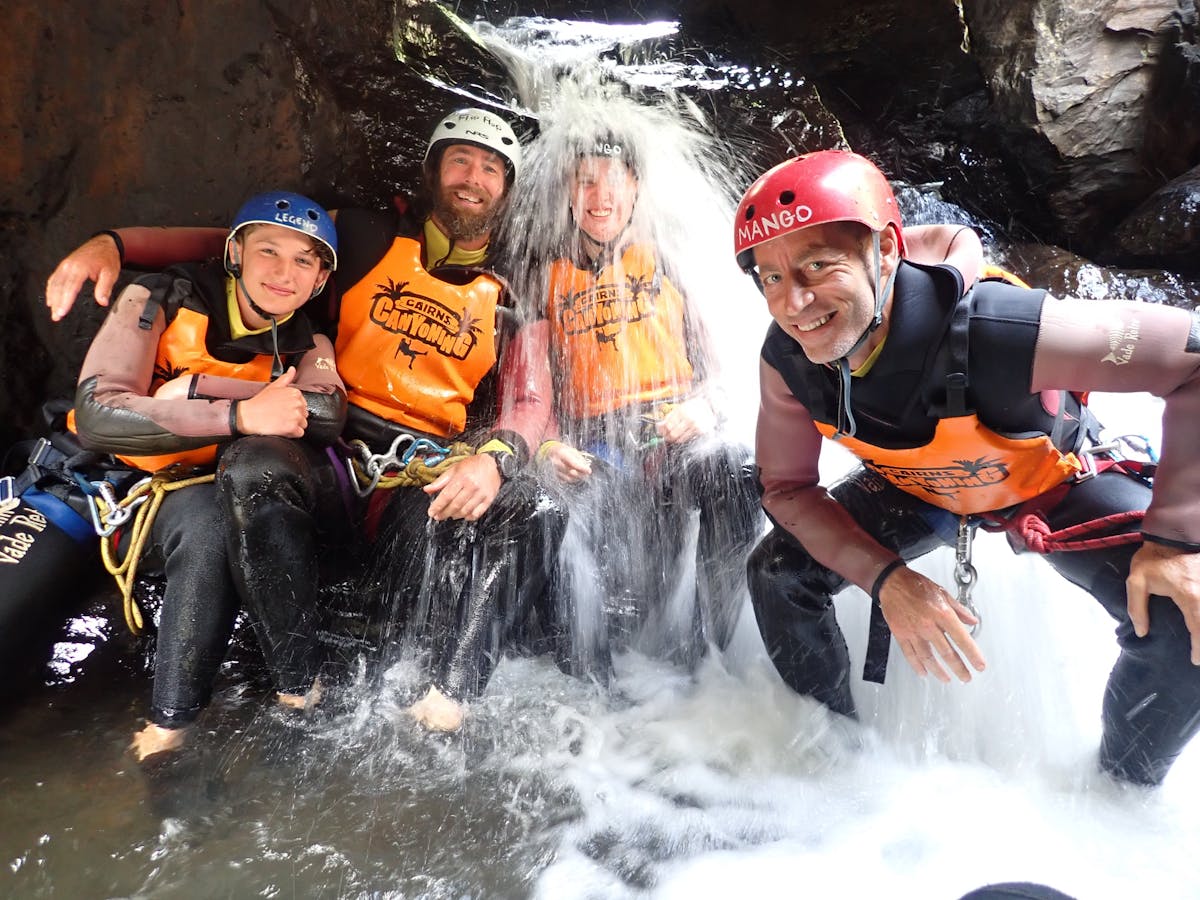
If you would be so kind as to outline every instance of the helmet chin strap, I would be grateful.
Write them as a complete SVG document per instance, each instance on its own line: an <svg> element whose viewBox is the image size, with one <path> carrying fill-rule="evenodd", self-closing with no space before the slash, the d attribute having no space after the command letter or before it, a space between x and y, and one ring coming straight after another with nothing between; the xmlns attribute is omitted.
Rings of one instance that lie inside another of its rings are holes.
<svg viewBox="0 0 1200 900"><path fill-rule="evenodd" d="M615 250L630 229L632 222L632 218L610 241L600 241L590 235L581 227L577 226L578 232L586 244L597 251L594 255L589 254L593 260L601 258L606 254L614 256Z"/></svg>
<svg viewBox="0 0 1200 900"><path fill-rule="evenodd" d="M239 267L239 274L235 277L238 288L255 314L269 321L271 332L273 357L271 379L275 380L283 374L284 369L278 346L277 316L261 308L252 298L241 276Z"/></svg>
<svg viewBox="0 0 1200 900"><path fill-rule="evenodd" d="M873 281L876 286L876 297L872 320L851 348L836 361L840 387L837 422L837 429L834 435L835 440L843 436L852 437L856 434L857 426L851 408L851 374L849 358L863 346L872 334L882 324L883 310L892 289L899 265L893 267L885 283L881 285L882 269L882 261L880 241L880 232L872 230L873 256Z"/></svg>

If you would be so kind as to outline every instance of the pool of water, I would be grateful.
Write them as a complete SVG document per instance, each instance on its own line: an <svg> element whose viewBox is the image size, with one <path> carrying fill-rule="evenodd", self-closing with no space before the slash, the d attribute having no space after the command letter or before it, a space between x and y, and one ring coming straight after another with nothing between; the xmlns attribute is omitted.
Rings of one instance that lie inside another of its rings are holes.
<svg viewBox="0 0 1200 900"><path fill-rule="evenodd" d="M726 660L709 660L696 675L637 656L623 657L613 692L564 676L545 658L505 660L460 736L431 738L412 727L396 701L416 675L400 665L378 681L352 676L314 717L285 714L270 703L253 646L237 645L191 744L169 764L140 768L124 749L148 706L145 652L105 621L118 614L113 591L103 590L58 646L57 684L36 690L0 720L0 895L16 897L534 897L557 898L767 896L953 898L982 883L1020 879L1045 882L1079 898L1200 896L1194 880L1200 752L1190 747L1158 792L1117 787L1095 772L1100 690L1114 653L1110 626L1096 604L1060 581L1037 558L1012 556L1003 542L984 536L977 553L988 671L968 686L922 682L893 658L886 686L855 685L865 727L848 728L781 685L746 617ZM837 602L856 663L861 659L867 598L848 591ZM941 580L951 578L952 556L937 554L920 567Z"/></svg>

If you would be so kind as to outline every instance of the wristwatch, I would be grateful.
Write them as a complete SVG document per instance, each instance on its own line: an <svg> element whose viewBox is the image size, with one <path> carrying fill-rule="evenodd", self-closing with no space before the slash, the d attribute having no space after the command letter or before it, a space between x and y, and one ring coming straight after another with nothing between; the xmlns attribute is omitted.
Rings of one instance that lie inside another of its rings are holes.
<svg viewBox="0 0 1200 900"><path fill-rule="evenodd" d="M479 454L490 456L495 462L503 483L515 476L519 468L517 457L514 452L503 450L482 450Z"/></svg>

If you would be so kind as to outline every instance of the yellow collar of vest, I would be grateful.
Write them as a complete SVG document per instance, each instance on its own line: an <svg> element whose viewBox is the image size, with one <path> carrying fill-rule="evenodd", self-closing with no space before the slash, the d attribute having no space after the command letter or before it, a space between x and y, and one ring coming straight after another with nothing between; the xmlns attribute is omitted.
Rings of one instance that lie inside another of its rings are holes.
<svg viewBox="0 0 1200 900"><path fill-rule="evenodd" d="M886 342L886 334L884 337L859 368L851 372L851 377L862 377L869 373L869 372L877 360Z"/></svg>
<svg viewBox="0 0 1200 900"><path fill-rule="evenodd" d="M242 318L237 298L235 279L231 276L226 279L227 288L226 292L227 298L228 318L231 338L236 340L251 335L264 333L270 331L270 325L257 329L251 329L246 326ZM275 321L279 325L289 320L294 313L294 311Z"/></svg>
<svg viewBox="0 0 1200 900"><path fill-rule="evenodd" d="M434 265L479 266L483 264L488 250L487 245L477 250L465 250L457 246L451 249L450 240L438 227L431 218L426 218L423 230L425 254L428 267Z"/></svg>

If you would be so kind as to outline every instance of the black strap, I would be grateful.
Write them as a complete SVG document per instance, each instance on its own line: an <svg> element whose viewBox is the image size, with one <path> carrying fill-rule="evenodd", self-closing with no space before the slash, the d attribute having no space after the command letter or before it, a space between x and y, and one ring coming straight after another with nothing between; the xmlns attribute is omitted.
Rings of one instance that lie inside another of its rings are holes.
<svg viewBox="0 0 1200 900"><path fill-rule="evenodd" d="M875 578L870 592L872 604L863 669L863 680L883 685L885 679L890 650L891 631L882 612L880 596L884 581L897 569L905 565L904 559L897 558L885 566Z"/></svg>
<svg viewBox="0 0 1200 900"><path fill-rule="evenodd" d="M192 285L190 280L157 273L137 278L135 283L144 287L150 292L139 318L139 330L151 330L158 310L162 308L167 324L173 320L184 298L191 293Z"/></svg>
<svg viewBox="0 0 1200 900"><path fill-rule="evenodd" d="M879 601L872 602L863 670L863 681L879 684L885 683L887 667L890 653L891 631L883 615Z"/></svg>
<svg viewBox="0 0 1200 900"><path fill-rule="evenodd" d="M945 378L946 394L944 417L960 417L968 414L967 395L970 383L969 372L969 331L971 314L974 304L974 290L967 292L954 307L949 328L949 367Z"/></svg>

